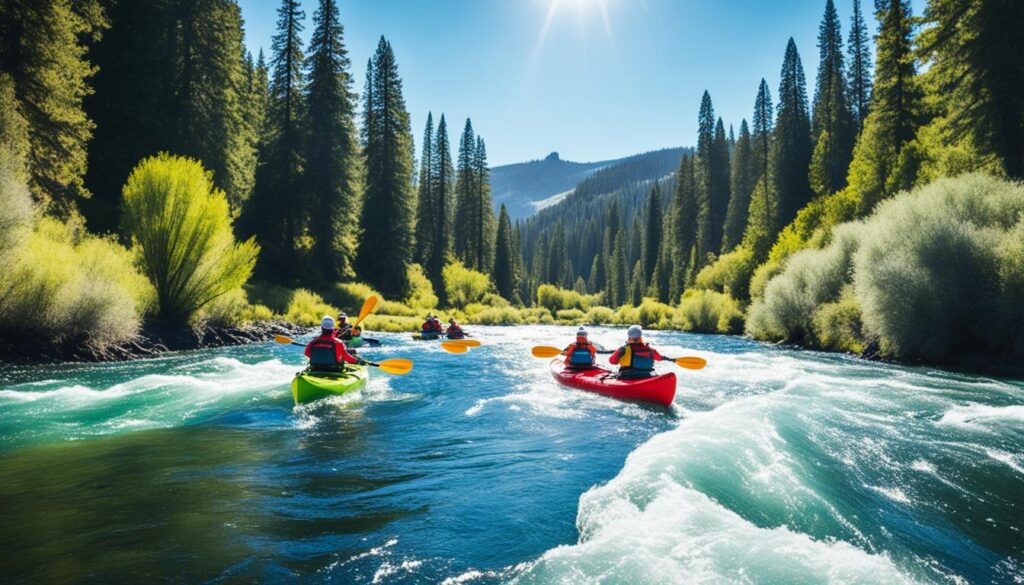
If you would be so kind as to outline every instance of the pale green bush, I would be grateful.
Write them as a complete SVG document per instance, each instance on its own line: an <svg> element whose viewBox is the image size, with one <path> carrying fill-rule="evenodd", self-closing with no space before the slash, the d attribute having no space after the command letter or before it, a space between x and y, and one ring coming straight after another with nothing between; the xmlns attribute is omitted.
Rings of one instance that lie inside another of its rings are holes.
<svg viewBox="0 0 1024 585"><path fill-rule="evenodd" d="M274 314L282 314L286 313L293 297L295 292L293 289L263 281L251 281L244 286L247 297L251 302L267 306Z"/></svg>
<svg viewBox="0 0 1024 585"><path fill-rule="evenodd" d="M756 265L752 251L748 248L741 246L730 252L722 255L714 263L703 268L697 275L695 281L695 288L713 290L720 292L728 293L738 299L749 299L750 282L754 272Z"/></svg>
<svg viewBox="0 0 1024 585"><path fill-rule="evenodd" d="M613 324L624 325L631 325L637 323L639 320L639 309L627 304L619 307L615 312L615 316L613 320Z"/></svg>
<svg viewBox="0 0 1024 585"><path fill-rule="evenodd" d="M223 192L213 186L212 173L204 170L199 162L182 157L161 154L142 161L131 174L123 192L125 234L131 238L142 269L156 290L157 317L165 322L180 323L188 321L204 306L218 297L243 286L251 275L259 250L253 238L240 244L235 242L227 199Z"/></svg>
<svg viewBox="0 0 1024 585"><path fill-rule="evenodd" d="M81 227L46 218L16 247L8 252L4 270L0 270L0 330L14 338L23 335L36 335L60 342L71 339L82 339L85 344L98 348L128 339L137 332L143 315L153 299L153 290L146 279L134 267L131 254L113 241L86 235Z"/></svg>
<svg viewBox="0 0 1024 585"><path fill-rule="evenodd" d="M442 271L442 275L445 285L445 290L449 304L456 308L462 308L469 304L481 302L485 296L492 288L490 278L485 274L466 267L459 261L455 261L446 265Z"/></svg>
<svg viewBox="0 0 1024 585"><path fill-rule="evenodd" d="M663 329L667 329L672 327L672 321L675 313L675 309L669 305L658 302L650 298L645 298L637 308L637 318L636 322L646 328Z"/></svg>
<svg viewBox="0 0 1024 585"><path fill-rule="evenodd" d="M865 345L860 308L851 287L847 286L838 301L822 304L815 310L812 321L812 330L816 344L820 347L827 350L851 353L860 353L864 351Z"/></svg>
<svg viewBox="0 0 1024 585"><path fill-rule="evenodd" d="M550 284L543 284L538 287L537 294L537 304L553 312L561 310L574 309L585 311L600 301L600 295L585 295L573 290L560 288Z"/></svg>
<svg viewBox="0 0 1024 585"><path fill-rule="evenodd" d="M589 309L586 314L586 321L591 324L597 325L610 324L614 322L615 316L615 311L607 307L600 306L596 306Z"/></svg>
<svg viewBox="0 0 1024 585"><path fill-rule="evenodd" d="M243 289L236 289L214 300L201 310L198 319L207 324L220 327L236 327L248 325L253 322L249 319L251 312L247 294Z"/></svg>
<svg viewBox="0 0 1024 585"><path fill-rule="evenodd" d="M411 264L408 270L408 277L410 288L410 292L408 296L405 300L404 304L416 310L417 313L432 310L437 307L439 300L430 281L426 276L422 267L418 264Z"/></svg>
<svg viewBox="0 0 1024 585"><path fill-rule="evenodd" d="M371 314L363 323L364 332L370 332L379 331L397 333L410 333L419 330L421 323L421 319L414 317L408 317L389 315L383 315Z"/></svg>
<svg viewBox="0 0 1024 585"><path fill-rule="evenodd" d="M743 329L743 315L739 302L726 294L708 290L688 290L684 294L673 319L673 323L678 327L687 331L710 333L736 333Z"/></svg>
<svg viewBox="0 0 1024 585"><path fill-rule="evenodd" d="M319 325L323 316L328 315L337 318L338 309L326 303L320 295L304 289L296 289L284 316L287 321L302 326L314 326Z"/></svg>
<svg viewBox="0 0 1024 585"><path fill-rule="evenodd" d="M564 309L556 311L556 319L559 323L567 325L576 325L581 324L584 320L586 315L581 309Z"/></svg>
<svg viewBox="0 0 1024 585"><path fill-rule="evenodd" d="M522 318L519 310L509 306L503 307L486 307L474 314L468 317L469 322L476 324L487 325L514 325L522 323Z"/></svg>
<svg viewBox="0 0 1024 585"><path fill-rule="evenodd" d="M541 307L534 307L532 308L521 309L520 314L523 322L534 324L554 324L554 319L551 313L548 309Z"/></svg>

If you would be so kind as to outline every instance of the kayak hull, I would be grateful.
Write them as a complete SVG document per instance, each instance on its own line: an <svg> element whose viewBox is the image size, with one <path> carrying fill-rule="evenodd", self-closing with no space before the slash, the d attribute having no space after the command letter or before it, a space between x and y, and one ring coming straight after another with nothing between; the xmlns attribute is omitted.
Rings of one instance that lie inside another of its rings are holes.
<svg viewBox="0 0 1024 585"><path fill-rule="evenodd" d="M555 380L564 385L581 390L593 392L623 400L651 403L667 407L672 404L676 390L676 377L674 372L640 379L630 380L616 378L612 372L604 368L598 367L582 370L567 369L562 359L556 358L550 364L551 373Z"/></svg>
<svg viewBox="0 0 1024 585"><path fill-rule="evenodd" d="M364 345L364 341L362 337L352 337L351 339L345 340L345 344L347 348L352 349L360 348Z"/></svg>
<svg viewBox="0 0 1024 585"><path fill-rule="evenodd" d="M444 334L428 334L419 333L411 335L414 340L420 340L424 341L437 340L442 338Z"/></svg>
<svg viewBox="0 0 1024 585"><path fill-rule="evenodd" d="M359 390L365 386L369 376L368 368L364 366L348 366L344 372L312 372L307 370L296 374L292 384L292 393L296 404L306 403L331 396L336 396Z"/></svg>

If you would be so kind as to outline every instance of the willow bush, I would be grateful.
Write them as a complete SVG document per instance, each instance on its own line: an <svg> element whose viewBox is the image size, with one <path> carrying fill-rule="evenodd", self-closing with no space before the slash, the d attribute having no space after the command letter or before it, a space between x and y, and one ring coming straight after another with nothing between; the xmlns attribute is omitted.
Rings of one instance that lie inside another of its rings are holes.
<svg viewBox="0 0 1024 585"><path fill-rule="evenodd" d="M442 276L448 301L451 306L460 309L474 303L480 303L492 288L490 279L486 274L467 268L461 261L453 261L445 266L442 271Z"/></svg>
<svg viewBox="0 0 1024 585"><path fill-rule="evenodd" d="M908 359L941 360L959 352L1020 353L1024 351L1024 185L985 175L974 174L937 181L879 204L870 218L836 227L826 248L798 251L787 259L781 272L766 282L763 297L756 300L748 313L747 332L757 338L801 342L816 346L855 352L875 343L883 355Z"/></svg>
<svg viewBox="0 0 1024 585"><path fill-rule="evenodd" d="M212 176L198 161L165 153L144 160L133 170L123 191L124 209L124 232L131 237L140 267L156 288L157 318L166 323L185 323L192 319L201 308L221 296L242 287L251 275L259 250L253 239L240 243L235 242L226 194L213 185Z"/></svg>

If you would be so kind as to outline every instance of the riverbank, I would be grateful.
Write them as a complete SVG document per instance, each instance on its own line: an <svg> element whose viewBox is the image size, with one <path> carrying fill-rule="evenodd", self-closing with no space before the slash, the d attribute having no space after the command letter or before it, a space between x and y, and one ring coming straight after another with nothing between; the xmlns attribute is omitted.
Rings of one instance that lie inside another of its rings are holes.
<svg viewBox="0 0 1024 585"><path fill-rule="evenodd" d="M280 320L275 320L239 327L200 326L170 327L151 326L145 327L135 336L118 344L102 347L94 347L75 339L54 343L48 339L25 339L18 343L0 343L0 362L19 363L96 362L125 361L154 357L169 352L244 345L272 341L276 335L302 335L311 329Z"/></svg>

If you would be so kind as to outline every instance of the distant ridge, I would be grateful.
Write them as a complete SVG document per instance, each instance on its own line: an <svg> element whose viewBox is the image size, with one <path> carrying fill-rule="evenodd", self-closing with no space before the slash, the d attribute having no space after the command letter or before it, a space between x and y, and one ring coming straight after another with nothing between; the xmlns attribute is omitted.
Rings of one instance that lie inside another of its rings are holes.
<svg viewBox="0 0 1024 585"><path fill-rule="evenodd" d="M685 150L681 148L671 148L605 161L581 163L561 159L558 152L553 152L543 159L495 167L491 169L492 198L496 209L502 204L506 205L513 220L530 217L540 210L557 204L572 196L579 186L587 190L598 188L607 188L616 181L617 172L606 172L628 163L629 182L658 179L674 169ZM587 183L592 176L599 184Z"/></svg>

